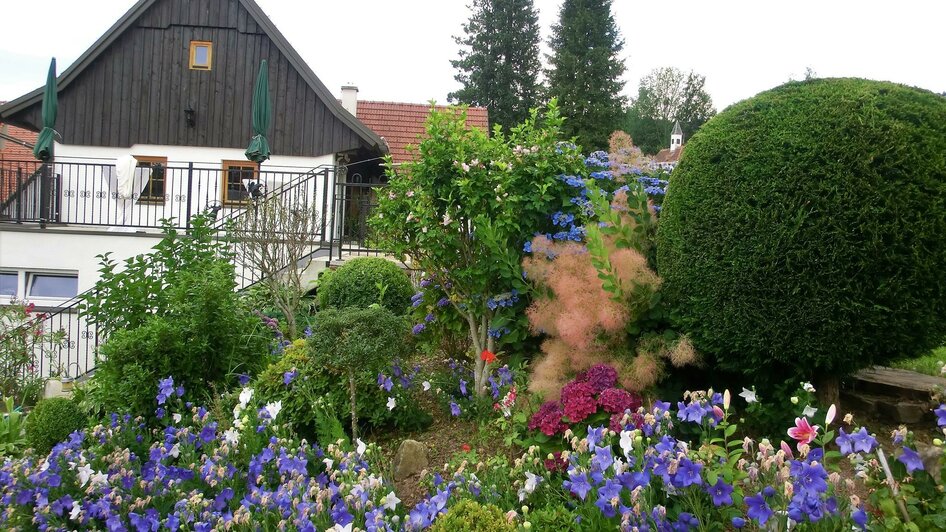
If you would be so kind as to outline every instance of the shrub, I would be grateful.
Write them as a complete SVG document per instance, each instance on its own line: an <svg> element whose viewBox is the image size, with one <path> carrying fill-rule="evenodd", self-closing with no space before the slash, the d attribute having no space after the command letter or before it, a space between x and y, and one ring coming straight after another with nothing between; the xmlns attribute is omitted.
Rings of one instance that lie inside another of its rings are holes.
<svg viewBox="0 0 946 532"><path fill-rule="evenodd" d="M398 316L404 314L410 305L410 299L414 292L409 278L403 270L391 261L376 257L363 257L350 260L336 270L325 273L320 282L318 292L319 305L324 309L353 307L365 308L377 302Z"/></svg>
<svg viewBox="0 0 946 532"><path fill-rule="evenodd" d="M516 530L516 526L507 521L500 508L492 504L482 504L469 499L463 499L453 506L443 515L436 520L429 530L433 532L493 532L512 531Z"/></svg>
<svg viewBox="0 0 946 532"><path fill-rule="evenodd" d="M352 437L357 439L357 377L366 373L376 374L406 353L407 322L385 308L376 305L365 309L356 308L332 309L319 312L314 316L311 336L308 341L312 357L335 374L345 378L348 390L351 419Z"/></svg>
<svg viewBox="0 0 946 532"><path fill-rule="evenodd" d="M717 367L750 375L758 385L794 376L838 375L896 358L920 355L939 345L946 334L946 277L941 272L946 256L946 99L932 93L895 84L855 79L822 79L786 84L734 105L714 118L690 140L669 185L658 233L658 270L677 305L678 319L699 350L713 357Z"/></svg>
<svg viewBox="0 0 946 532"><path fill-rule="evenodd" d="M245 308L234 291L233 266L221 260L209 261L201 271L182 272L176 275L176 283L165 290L167 308L164 314L150 317L136 328L115 330L101 349L99 366L93 378L98 383L91 392L108 411L130 412L136 415L146 414L154 410L152 386L155 381L168 375L175 375L187 390L207 390L208 383L221 383L233 380L237 373L254 374L265 365L269 341L263 334L261 321Z"/></svg>
<svg viewBox="0 0 946 532"><path fill-rule="evenodd" d="M3 412L0 412L0 457L15 456L19 454L27 445L25 435L25 417L20 408L15 406L13 397L2 397L3 408Z"/></svg>
<svg viewBox="0 0 946 532"><path fill-rule="evenodd" d="M28 415L26 421L26 434L27 444L40 456L46 455L58 443L66 440L72 432L83 429L87 423L87 419L75 402L65 398L51 398L40 401Z"/></svg>

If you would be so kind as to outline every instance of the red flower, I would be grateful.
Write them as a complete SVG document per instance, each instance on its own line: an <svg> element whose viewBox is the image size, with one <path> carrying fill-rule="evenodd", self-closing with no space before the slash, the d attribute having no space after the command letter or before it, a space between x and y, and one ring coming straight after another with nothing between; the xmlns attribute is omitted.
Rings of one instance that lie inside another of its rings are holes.
<svg viewBox="0 0 946 532"><path fill-rule="evenodd" d="M496 355L490 351L486 349L484 349L481 354L481 359L487 363L491 363L496 361L497 359Z"/></svg>
<svg viewBox="0 0 946 532"><path fill-rule="evenodd" d="M461 449L465 452L467 452L471 451L471 446L468 444L465 443L461 445Z"/></svg>

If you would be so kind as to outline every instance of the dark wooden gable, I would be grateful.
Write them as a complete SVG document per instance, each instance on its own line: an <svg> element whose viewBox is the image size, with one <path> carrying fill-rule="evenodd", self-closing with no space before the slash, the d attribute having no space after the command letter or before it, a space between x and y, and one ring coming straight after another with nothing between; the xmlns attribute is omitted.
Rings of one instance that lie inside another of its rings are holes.
<svg viewBox="0 0 946 532"><path fill-rule="evenodd" d="M382 142L374 133L346 112L252 0L142 0L83 56L60 76L58 129L64 144L123 147L139 144L177 145L207 147L245 148L252 134L251 115L252 94L261 59L268 59L273 118L268 137L274 155L316 156L362 148L378 149ZM41 89L1 107L0 115L10 122L38 130L41 123ZM190 41L213 42L211 71L189 69ZM196 110L196 127L186 126L185 108Z"/></svg>

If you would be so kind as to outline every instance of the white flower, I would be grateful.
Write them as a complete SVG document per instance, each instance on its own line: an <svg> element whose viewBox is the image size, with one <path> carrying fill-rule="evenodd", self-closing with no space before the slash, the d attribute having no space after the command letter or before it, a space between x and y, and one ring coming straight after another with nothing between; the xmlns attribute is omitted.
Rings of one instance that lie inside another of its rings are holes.
<svg viewBox="0 0 946 532"><path fill-rule="evenodd" d="M357 444L356 451L359 457L363 456L363 455L367 449L367 445L359 438L360 439L356 439Z"/></svg>
<svg viewBox="0 0 946 532"><path fill-rule="evenodd" d="M386 405L390 412L392 410L396 407L396 402L394 397L389 397Z"/></svg>
<svg viewBox="0 0 946 532"><path fill-rule="evenodd" d="M630 431L622 430L620 434L620 446L626 457L629 457L631 451L633 447L633 433Z"/></svg>
<svg viewBox="0 0 946 532"><path fill-rule="evenodd" d="M739 395L744 398L747 403L753 403L758 401L755 390L750 390L743 387L742 391Z"/></svg>
<svg viewBox="0 0 946 532"><path fill-rule="evenodd" d="M731 402L731 397L730 390L726 389L723 394L723 406L724 410L728 410L730 406Z"/></svg>
<svg viewBox="0 0 946 532"><path fill-rule="evenodd" d="M70 514L70 520L78 520L82 509L79 501L73 501L72 508Z"/></svg>
<svg viewBox="0 0 946 532"><path fill-rule="evenodd" d="M813 393L815 392L815 388L814 387L811 383L806 382L802 384L803 391L804 390L809 393Z"/></svg>
<svg viewBox="0 0 946 532"><path fill-rule="evenodd" d="M241 408L245 408L248 404L254 393L253 389L248 387L244 387L239 395L239 399Z"/></svg>
<svg viewBox="0 0 946 532"><path fill-rule="evenodd" d="M281 400L273 403L270 403L265 406L265 409L271 420L275 420L282 408Z"/></svg>
<svg viewBox="0 0 946 532"><path fill-rule="evenodd" d="M92 486L107 484L108 478L107 473L96 473L90 478Z"/></svg>
<svg viewBox="0 0 946 532"><path fill-rule="evenodd" d="M394 491L390 491L382 500L382 506L386 509L391 510L395 510L396 507L401 501L396 495Z"/></svg>
<svg viewBox="0 0 946 532"><path fill-rule="evenodd" d="M223 434L225 442L230 445L235 445L239 443L240 434L237 430L233 428L229 428Z"/></svg>
<svg viewBox="0 0 946 532"><path fill-rule="evenodd" d="M790 399L791 403L797 405L799 401L799 398L796 396L792 396Z"/></svg>
<svg viewBox="0 0 946 532"><path fill-rule="evenodd" d="M448 212L443 215L442 221L442 225L444 226L448 226L453 221Z"/></svg>
<svg viewBox="0 0 946 532"><path fill-rule="evenodd" d="M328 532L352 532L352 523L343 526L337 523L334 526L328 529Z"/></svg>
<svg viewBox="0 0 946 532"><path fill-rule="evenodd" d="M180 413L173 413L172 416L174 423L180 423L182 419L182 417Z"/></svg>
<svg viewBox="0 0 946 532"><path fill-rule="evenodd" d="M80 487L84 487L88 483L94 472L89 463L79 467L77 471L77 477L79 481Z"/></svg>
<svg viewBox="0 0 946 532"><path fill-rule="evenodd" d="M334 463L335 462L331 459L325 458L324 460L323 458L323 462L326 466L326 469L331 469Z"/></svg>
<svg viewBox="0 0 946 532"><path fill-rule="evenodd" d="M826 427L832 423L835 418L836 414L836 404L831 404L827 411L826 416L825 423Z"/></svg>
<svg viewBox="0 0 946 532"><path fill-rule="evenodd" d="M430 382L425 380L424 382L423 380L422 386L424 391L429 391L431 388L431 384Z"/></svg>
<svg viewBox="0 0 946 532"><path fill-rule="evenodd" d="M180 445L176 442L170 451L169 450L169 455L175 458L177 458L180 454Z"/></svg>
<svg viewBox="0 0 946 532"><path fill-rule="evenodd" d="M816 414L818 409L810 406L811 405L806 405L802 412L803 416L808 417L812 417Z"/></svg>

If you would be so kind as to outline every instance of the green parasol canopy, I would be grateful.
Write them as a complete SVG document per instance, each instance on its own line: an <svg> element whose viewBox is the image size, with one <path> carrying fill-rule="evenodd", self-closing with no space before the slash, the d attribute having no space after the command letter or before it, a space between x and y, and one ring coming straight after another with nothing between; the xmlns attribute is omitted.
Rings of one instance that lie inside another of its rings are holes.
<svg viewBox="0 0 946 532"><path fill-rule="evenodd" d="M57 95L56 62L55 58L52 58L49 69L43 97L42 108L42 112L43 128L39 135L33 151L35 157L40 160L47 162L52 158L55 132L54 131L58 108Z"/></svg>
<svg viewBox="0 0 946 532"><path fill-rule="evenodd" d="M262 60L253 96L252 111L252 124L254 135L245 153L246 158L261 164L270 157L270 149L268 141L265 135L270 125L272 111L269 94L268 67L266 60Z"/></svg>

